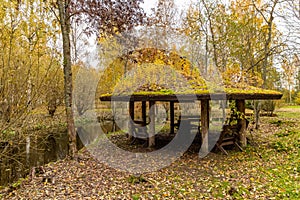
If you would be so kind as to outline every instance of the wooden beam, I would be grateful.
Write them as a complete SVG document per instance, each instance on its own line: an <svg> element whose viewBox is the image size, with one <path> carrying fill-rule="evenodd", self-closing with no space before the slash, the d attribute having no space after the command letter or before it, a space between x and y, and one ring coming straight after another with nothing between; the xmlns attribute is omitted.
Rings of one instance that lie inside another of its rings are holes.
<svg viewBox="0 0 300 200"><path fill-rule="evenodd" d="M129 131L128 136L131 141L133 138L133 129L134 113L134 101L130 101L129 104L129 115L130 117L128 123L128 133Z"/></svg>
<svg viewBox="0 0 300 200"><path fill-rule="evenodd" d="M174 124L175 124L174 122L175 118L174 107L174 101L170 101L170 133L173 134L174 134L175 130L174 132L175 129Z"/></svg>
<svg viewBox="0 0 300 200"><path fill-rule="evenodd" d="M209 100L201 100L201 128L202 142L201 151L204 153L208 153L208 142L209 124Z"/></svg>
<svg viewBox="0 0 300 200"><path fill-rule="evenodd" d="M140 95L136 94L129 96L125 95L115 96L110 95L108 96L101 96L100 99L102 101L112 101L110 100L117 101L167 101L165 102L173 101L178 102L178 99L180 99L180 102L193 102L197 99L198 100L211 100L212 95L214 100L220 99L220 100L224 99L224 94L225 93L216 93L208 94L204 93L205 94L176 94L164 95L156 94L150 95L152 94ZM279 93L269 94L271 93L251 93L247 94L243 93L228 93L226 94L226 99L229 100L234 100L238 99L241 100L245 99L250 100L261 100L276 99L280 99L283 95Z"/></svg>
<svg viewBox="0 0 300 200"><path fill-rule="evenodd" d="M245 110L245 100L236 100L236 104L237 110L240 114L241 118L238 119L238 127L240 127L239 134L239 140L241 147L245 147L247 145L246 134L246 127Z"/></svg>
<svg viewBox="0 0 300 200"><path fill-rule="evenodd" d="M150 119L149 136L148 147L150 147L150 148L155 146L155 101L150 101L149 104L149 115Z"/></svg>
<svg viewBox="0 0 300 200"><path fill-rule="evenodd" d="M143 126L145 126L147 122L145 121L147 121L146 118L146 101L142 101L142 116Z"/></svg>

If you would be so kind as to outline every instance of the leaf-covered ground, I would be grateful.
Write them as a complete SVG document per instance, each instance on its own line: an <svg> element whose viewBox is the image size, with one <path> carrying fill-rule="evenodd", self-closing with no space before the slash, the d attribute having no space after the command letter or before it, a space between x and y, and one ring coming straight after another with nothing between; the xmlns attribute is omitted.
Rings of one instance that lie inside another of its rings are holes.
<svg viewBox="0 0 300 200"><path fill-rule="evenodd" d="M263 117L260 129L248 132L249 145L243 153L236 150L229 150L229 156L225 156L219 152L211 153L204 159L199 158L197 152L189 151L180 159L175 162L170 166L155 172L136 177L130 174L113 169L98 162L84 149L80 153L78 161L63 160L46 165L33 178L29 177L14 184L10 187L0 190L0 196L4 199L201 199L205 198L212 199L300 199L300 193L300 123L300 109L290 108L277 112L278 117Z"/></svg>

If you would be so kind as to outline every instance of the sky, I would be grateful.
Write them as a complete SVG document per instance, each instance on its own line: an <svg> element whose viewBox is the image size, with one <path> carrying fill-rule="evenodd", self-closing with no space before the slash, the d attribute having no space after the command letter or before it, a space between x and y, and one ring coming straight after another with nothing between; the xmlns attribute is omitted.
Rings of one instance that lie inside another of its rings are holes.
<svg viewBox="0 0 300 200"><path fill-rule="evenodd" d="M142 6L146 12L150 13L151 12L151 8L152 8L156 7L158 0L144 0L144 4ZM178 8L182 9L187 8L187 7L190 3L191 0L175 0L175 3Z"/></svg>

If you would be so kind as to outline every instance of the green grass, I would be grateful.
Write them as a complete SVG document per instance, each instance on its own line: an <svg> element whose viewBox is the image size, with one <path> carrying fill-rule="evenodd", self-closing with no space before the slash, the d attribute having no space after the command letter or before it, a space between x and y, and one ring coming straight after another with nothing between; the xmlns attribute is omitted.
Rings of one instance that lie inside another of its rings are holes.
<svg viewBox="0 0 300 200"><path fill-rule="evenodd" d="M300 105L287 105L282 107L283 108L289 108L296 109L300 109Z"/></svg>
<svg viewBox="0 0 300 200"><path fill-rule="evenodd" d="M278 112L275 114L277 114L279 118L287 118L291 119L300 118L300 112Z"/></svg>

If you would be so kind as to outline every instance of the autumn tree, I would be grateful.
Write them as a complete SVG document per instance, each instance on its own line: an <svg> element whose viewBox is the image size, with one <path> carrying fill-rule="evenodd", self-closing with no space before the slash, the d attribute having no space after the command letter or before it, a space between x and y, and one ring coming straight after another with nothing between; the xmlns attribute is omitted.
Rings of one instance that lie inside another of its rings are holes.
<svg viewBox="0 0 300 200"><path fill-rule="evenodd" d="M149 23L150 27L148 28L152 28L152 32L150 29L150 31L152 35L157 37L153 38L157 47L161 47L170 48L169 46L170 42L168 41L173 39L170 36L172 32L176 31L176 27L177 27L179 22L178 17L179 13L178 9L175 4L174 0L158 0L156 8L151 9L153 13L152 13L150 17ZM149 31L147 28L145 31Z"/></svg>
<svg viewBox="0 0 300 200"><path fill-rule="evenodd" d="M48 114L52 117L53 117L56 111L59 106L63 105L64 89L63 87L64 85L63 69L60 67L60 63L58 62L57 61L55 69L54 67L49 69L48 74L47 72L48 76L45 79L44 83L44 87L48 89L43 90L46 106L47 106Z"/></svg>
<svg viewBox="0 0 300 200"><path fill-rule="evenodd" d="M283 37L286 39L288 47L288 52L287 50L286 54L291 55L293 55L292 61L293 65L295 65L297 73L296 78L295 76L296 82L296 88L295 88L298 92L300 89L300 63L299 59L300 55L300 41L299 43L300 36L299 31L298 31L300 27L300 2L296 0L285 0L283 3L284 7L285 6L280 15L283 26L284 32Z"/></svg>
<svg viewBox="0 0 300 200"><path fill-rule="evenodd" d="M77 151L76 146L76 137L72 107L72 91L73 87L72 82L72 72L71 45L70 34L72 29L71 24L72 17L77 23L85 23L90 25L86 32L90 34L94 31L98 36L103 37L107 35L117 35L117 33L128 30L143 22L145 14L140 6L141 0L134 1L116 0L112 1L108 0L101 1L95 0L88 1L82 0L77 1L69 0L60 0L56 1L50 1L52 10L60 24L63 44L63 64L64 68L65 94L65 102L67 119L69 140L69 155L73 159Z"/></svg>
<svg viewBox="0 0 300 200"><path fill-rule="evenodd" d="M298 55L296 54L294 54L293 58L293 62L296 68L296 72L297 74L295 78L296 78L296 88L299 92L300 90L300 60Z"/></svg>
<svg viewBox="0 0 300 200"><path fill-rule="evenodd" d="M296 53L299 57L300 51L300 45L299 38L300 40L300 35L298 30L300 29L300 2L296 0L284 0L283 2L284 8L280 14L281 20L284 25L283 24L284 31L284 35L282 35L286 38L290 51L291 55Z"/></svg>
<svg viewBox="0 0 300 200"><path fill-rule="evenodd" d="M268 85L265 77L270 77L267 72L272 71L274 56L280 54L284 45L280 39L280 33L273 22L275 9L278 2L274 2L274 4L263 4L258 1L247 0L233 1L226 5L219 1L210 2L212 1L201 0L197 4L191 5L186 21L190 24L187 33L203 43L205 47L205 69L209 66L208 63L212 63L224 74L223 78L227 79L229 73L233 78L227 81L233 86L240 82L256 86L260 86L261 81L257 80L261 77L266 82L262 84Z"/></svg>
<svg viewBox="0 0 300 200"><path fill-rule="evenodd" d="M53 18L49 12L44 9L45 3L39 0L31 1L1 1L0 12L0 52L1 57L0 70L0 102L4 102L7 106L4 114L7 121L11 121L0 128L6 129L14 124L23 122L28 113L43 101L44 93L47 89L44 84L49 74L49 70L59 68L58 61L60 57L59 53L52 47L48 44L52 41L56 40L55 29L51 24Z"/></svg>
<svg viewBox="0 0 300 200"><path fill-rule="evenodd" d="M275 21L275 15L276 7L280 4L280 0L275 0L269 1L263 4L263 3L252 0L253 5L255 9L258 13L263 19L264 21L264 25L263 30L265 31L264 38L263 50L262 67L262 71L263 87L266 88L267 86L267 72L268 68L267 68L272 62L271 57L273 53L277 49L271 49L274 48L273 42L275 38L274 30L275 24L274 19Z"/></svg>
<svg viewBox="0 0 300 200"><path fill-rule="evenodd" d="M275 23L276 12L282 1L275 0L266 2L266 1L241 0L237 1L229 1L227 5L220 1L213 1L201 0L196 4L192 4L189 10L189 13L186 20L189 25L187 33L192 37L203 43L205 55L204 71L208 71L211 63L218 68L221 72L223 76L223 82L228 87L233 87L246 88L250 85L258 87L270 88L274 88L276 82L274 78L279 76L274 63L285 49L286 45L281 39L281 34ZM258 115L259 104L254 105L258 105L257 109L257 117Z"/></svg>
<svg viewBox="0 0 300 200"><path fill-rule="evenodd" d="M56 48L55 44L57 39L57 28L54 22L54 18L47 8L46 2L42 0L0 0L0 102L0 138L2 146L0 153L1 168L11 168L6 174L12 178L15 177L16 171L26 171L26 168L30 166L29 161L32 160L29 155L32 148L32 140L39 141L43 141L36 145L41 145L44 141L47 131L37 134L32 128L40 125L40 123L35 123L39 118L35 111L40 112L40 108L45 106L47 101L47 94L51 91L52 86L56 85L61 87L61 81L63 77L51 72L61 71L61 67L60 63L61 55ZM61 98L61 93L55 94L54 98ZM0 176L6 177L5 173ZM41 146L36 147L41 149Z"/></svg>
<svg viewBox="0 0 300 200"><path fill-rule="evenodd" d="M204 6L201 6L201 0L194 5L192 3L189 7L185 21L185 26L181 27L183 28L183 32L197 43L201 45L200 48L193 48L189 51L195 52L193 55L197 54L200 59L195 59L198 66L203 66L202 69L202 74L206 75L208 70L209 60L210 51L209 40L210 36L209 32L208 25L209 22L208 17L204 16L207 14L205 9ZM201 60L205 60L202 63Z"/></svg>
<svg viewBox="0 0 300 200"><path fill-rule="evenodd" d="M284 55L282 62L281 67L283 70L284 75L283 77L283 81L285 81L287 86L288 92L289 92L288 103L291 103L292 101L292 91L293 87L295 84L296 73L297 67L296 69L297 61L297 60L295 56L296 55L292 56Z"/></svg>
<svg viewBox="0 0 300 200"><path fill-rule="evenodd" d="M95 69L84 65L84 63L78 63L75 67L76 69L73 68L73 73L75 76L74 83L75 81L73 93L74 92L73 96L73 100L75 109L75 114L79 115L80 116L84 115L87 111L93 109L93 105L95 105L95 98L97 81L99 80L99 74L98 70Z"/></svg>
<svg viewBox="0 0 300 200"><path fill-rule="evenodd" d="M293 73L292 66L287 57L285 57L282 62L281 68L284 70L283 73L283 78L285 81L287 85L288 91L289 92L288 103L291 103L291 88L293 81Z"/></svg>

